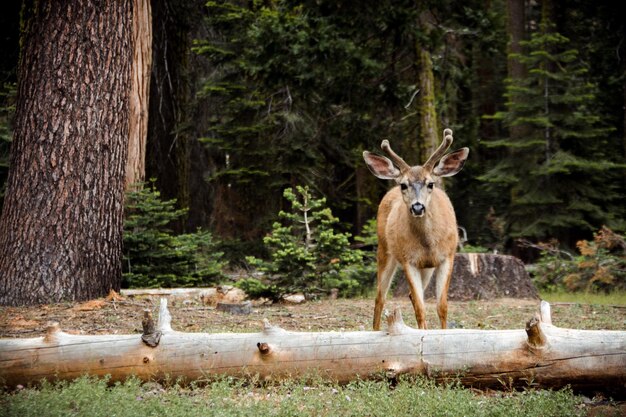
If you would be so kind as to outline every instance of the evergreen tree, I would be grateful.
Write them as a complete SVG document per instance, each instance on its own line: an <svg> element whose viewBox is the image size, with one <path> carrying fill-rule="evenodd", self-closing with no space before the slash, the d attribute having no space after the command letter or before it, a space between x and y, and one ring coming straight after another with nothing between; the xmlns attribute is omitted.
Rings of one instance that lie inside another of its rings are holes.
<svg viewBox="0 0 626 417"><path fill-rule="evenodd" d="M160 192L155 189L154 179L150 185L127 193L125 211L124 238L123 287L154 287L199 286L210 284L221 278L224 264L221 260L222 254L216 250L216 245L210 233L199 230L195 233L175 235L168 227L187 212L183 209L175 209L176 200L162 200Z"/></svg>
<svg viewBox="0 0 626 417"><path fill-rule="evenodd" d="M509 236L541 239L555 237L564 243L572 243L604 224L616 226L619 221L612 213L611 205L619 196L615 173L619 165L611 161L616 142L595 107L598 97L598 87L589 80L587 66L579 60L578 50L570 48L568 38L550 30L549 24L543 23L540 31L532 34L530 40L522 43L527 52L523 54L513 54L512 58L519 60L528 70L527 78L509 80L506 94L508 109L493 116L510 129L524 127L518 137L491 141L485 146L505 148L507 152L504 158L481 178L506 192L510 201L505 214Z"/></svg>
<svg viewBox="0 0 626 417"><path fill-rule="evenodd" d="M324 198L317 199L313 197L308 187L298 186L294 189L288 187L284 192L284 197L291 203L291 210L278 212L282 221L274 223L272 232L263 239L270 254L268 261L248 256L248 262L268 275L262 284L252 278L238 284L253 295L260 295L279 300L283 295L303 291L307 297L329 292L333 287L341 290L344 295L350 295L363 290L373 272L373 263L364 262L365 252L350 248L350 234L336 231L338 220L327 206Z"/></svg>
<svg viewBox="0 0 626 417"><path fill-rule="evenodd" d="M204 141L219 158L209 179L218 190L216 213L216 229L221 236L257 239L270 225L270 220L280 208L282 190L287 186L298 183L312 185L326 197L335 210L345 210L358 199L377 201L377 190L372 186L369 195L362 195L354 175L356 166L362 165L359 149L379 145L381 138L392 136L415 147L417 116L414 109L404 109L416 93L416 70L415 47L419 33L419 11L414 2L400 2L392 6L387 2L365 2L362 7L346 8L335 2L294 2L248 3L242 6L237 1L208 2L211 37L197 43L195 50L210 59L216 69L207 79L201 93L214 107L212 124Z"/></svg>
<svg viewBox="0 0 626 417"><path fill-rule="evenodd" d="M17 96L7 189L0 221L0 303L15 305L92 299L108 294L110 289L119 290L121 278L124 167L126 162L129 120L128 103L131 68L130 51L132 43L132 1L109 1L97 2L73 0L53 5L46 2L25 2L22 11Z"/></svg>

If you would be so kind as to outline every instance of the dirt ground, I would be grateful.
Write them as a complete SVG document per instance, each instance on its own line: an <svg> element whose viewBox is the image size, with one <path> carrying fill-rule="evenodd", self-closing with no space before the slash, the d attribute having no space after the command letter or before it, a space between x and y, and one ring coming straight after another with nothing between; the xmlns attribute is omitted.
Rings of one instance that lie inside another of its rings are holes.
<svg viewBox="0 0 626 417"><path fill-rule="evenodd" d="M276 304L253 303L251 313L242 315L220 311L216 308L214 300L202 299L196 295L187 296L168 296L168 307L172 316L172 327L176 330L188 332L260 332L264 318L272 324L294 331L371 330L373 299L330 299L293 304L286 303ZM0 307L0 337L7 338L41 337L50 322L58 322L63 331L76 334L124 334L141 333L141 322L146 309L157 319L160 296L117 296L80 303L68 303L44 305L29 307ZM461 328L504 329L524 328L525 324L539 309L539 300L507 299L486 301L451 302L449 306L449 326ZM552 307L553 325L582 329L626 330L626 306L606 306L565 303L554 303ZM385 305L388 312L400 307L406 325L415 326L415 320L409 299L392 298ZM427 321L430 328L439 328L434 300L427 302Z"/></svg>

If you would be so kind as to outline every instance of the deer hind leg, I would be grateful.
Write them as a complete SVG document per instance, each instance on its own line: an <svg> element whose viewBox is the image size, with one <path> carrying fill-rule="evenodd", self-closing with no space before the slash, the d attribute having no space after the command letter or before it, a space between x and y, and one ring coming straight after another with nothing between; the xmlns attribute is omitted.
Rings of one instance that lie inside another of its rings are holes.
<svg viewBox="0 0 626 417"><path fill-rule="evenodd" d="M382 256L379 253L378 260L377 285L377 294L375 304L373 326L373 330L380 330L381 317L387 294L389 289L395 272L397 268L397 261L388 255Z"/></svg>
<svg viewBox="0 0 626 417"><path fill-rule="evenodd" d="M413 305L418 326L421 329L426 329L424 294L423 280L422 273L416 268L409 264L405 264L403 267L406 278L409 285L411 297L411 301Z"/></svg>
<svg viewBox="0 0 626 417"><path fill-rule="evenodd" d="M440 320L442 330L447 328L447 296L453 268L454 256L448 258L440 265L436 269L435 275L436 283L437 312Z"/></svg>

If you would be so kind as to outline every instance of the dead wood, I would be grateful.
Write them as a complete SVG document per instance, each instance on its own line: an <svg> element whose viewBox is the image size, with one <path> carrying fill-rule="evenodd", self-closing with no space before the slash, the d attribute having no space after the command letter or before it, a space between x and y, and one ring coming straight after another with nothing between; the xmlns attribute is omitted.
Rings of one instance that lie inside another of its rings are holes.
<svg viewBox="0 0 626 417"><path fill-rule="evenodd" d="M454 261L453 272L448 295L448 300L490 300L503 297L510 298L539 299L538 294L524 265L520 259L507 255L483 253L456 253ZM397 279L397 285L393 296L400 297L409 296L409 290L404 279ZM435 286L431 284L425 291L425 298L431 298L435 296Z"/></svg>
<svg viewBox="0 0 626 417"><path fill-rule="evenodd" d="M389 317L387 331L321 332L290 332L266 322L259 333L185 333L172 330L171 317L163 298L156 327L148 314L143 319L144 334L124 335L74 335L63 332L56 323L50 325L45 336L27 339L0 339L0 384L9 387L37 382L44 378L51 380L70 380L85 374L100 376L110 375L113 382L134 375L143 380L171 378L192 381L202 380L215 375L230 375L240 377L258 376L267 380L310 375L314 374L335 381L347 381L359 378L394 378L402 374L423 375L440 381L458 379L463 385L482 389L519 387L560 388L569 385L578 390L604 392L614 396L623 396L626 391L626 331L609 331L562 329L551 324L549 303L542 302L540 314L530 320L524 329L516 330L418 330L405 325L398 309Z"/></svg>
<svg viewBox="0 0 626 417"><path fill-rule="evenodd" d="M252 303L249 301L241 303L227 303L221 302L217 303L216 310L226 312L233 314L242 315L247 315L252 313Z"/></svg>

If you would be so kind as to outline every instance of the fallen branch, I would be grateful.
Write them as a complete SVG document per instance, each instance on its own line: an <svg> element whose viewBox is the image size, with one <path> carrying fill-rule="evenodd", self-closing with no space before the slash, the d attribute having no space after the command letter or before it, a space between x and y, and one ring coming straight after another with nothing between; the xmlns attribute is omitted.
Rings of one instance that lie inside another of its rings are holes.
<svg viewBox="0 0 626 417"><path fill-rule="evenodd" d="M182 296L184 297L199 296L206 292L215 292L216 288L146 288L144 289L121 289L120 294L125 297L146 296Z"/></svg>
<svg viewBox="0 0 626 417"><path fill-rule="evenodd" d="M166 300L162 298L158 325L154 325L149 315L144 316L144 335L73 335L62 332L56 323L50 325L44 337L25 339L0 339L0 383L9 387L37 382L44 378L51 380L70 380L85 374L100 376L110 375L113 382L134 375L143 380L169 378L190 381L205 379L217 374L244 377L257 375L264 379L287 378L313 374L336 381L346 381L358 378L394 378L402 374L419 374L440 380L458 379L464 386L480 388L530 387L559 388L569 385L578 390L596 390L623 396L626 391L626 331L600 331L561 329L551 324L549 303L542 302L541 313L529 321L523 330L416 330L405 325L398 309L389 317L387 331L326 332L291 332L271 325L266 320L260 333L185 333L172 330L171 319Z"/></svg>

